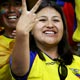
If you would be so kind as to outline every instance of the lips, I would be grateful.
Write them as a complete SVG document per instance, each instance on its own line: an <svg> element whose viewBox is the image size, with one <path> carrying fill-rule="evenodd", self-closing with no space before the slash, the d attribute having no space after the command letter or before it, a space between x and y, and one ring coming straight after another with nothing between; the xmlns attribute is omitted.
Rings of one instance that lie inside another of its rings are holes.
<svg viewBox="0 0 80 80"><path fill-rule="evenodd" d="M17 21L20 15L20 14L13 12L9 12L5 14L6 19L10 22L14 22Z"/></svg>
<svg viewBox="0 0 80 80"><path fill-rule="evenodd" d="M58 31L56 30L58 29L48 29L43 31L44 35L49 36L47 37L52 37L57 36Z"/></svg>

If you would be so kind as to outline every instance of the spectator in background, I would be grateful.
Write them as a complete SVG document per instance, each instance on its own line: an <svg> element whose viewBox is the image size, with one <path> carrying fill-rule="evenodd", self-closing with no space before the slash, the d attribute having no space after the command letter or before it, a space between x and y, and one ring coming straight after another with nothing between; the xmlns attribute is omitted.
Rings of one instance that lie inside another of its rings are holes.
<svg viewBox="0 0 80 80"><path fill-rule="evenodd" d="M75 0L75 12L76 14L77 26L73 34L73 39L76 43L77 41L77 55L79 55L80 57L80 0Z"/></svg>
<svg viewBox="0 0 80 80"><path fill-rule="evenodd" d="M15 32L14 30L16 30L16 23L17 23L19 18L21 14L21 7L22 3L21 0L0 0L0 26L3 27L4 27L4 31L2 33L4 34L0 35L0 80L13 80L13 79L10 73L9 62L10 55L12 48L13 45L12 42L14 40L15 34L14 36Z"/></svg>
<svg viewBox="0 0 80 80"><path fill-rule="evenodd" d="M73 39L75 42L79 42L80 44L80 3L79 5L80 1L80 0L75 0L75 9L77 22L77 26L76 30L75 30L73 35Z"/></svg>

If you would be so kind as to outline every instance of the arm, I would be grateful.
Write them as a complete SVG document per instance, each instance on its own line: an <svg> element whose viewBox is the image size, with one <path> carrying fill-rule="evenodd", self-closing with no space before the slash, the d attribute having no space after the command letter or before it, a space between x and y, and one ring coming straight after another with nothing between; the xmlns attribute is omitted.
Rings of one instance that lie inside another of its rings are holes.
<svg viewBox="0 0 80 80"><path fill-rule="evenodd" d="M29 11L27 11L26 5L26 1L24 0L22 0L22 14L17 24L16 31L16 37L15 44L12 54L12 65L11 66L13 73L17 75L18 76L22 76L26 74L26 72L28 72L30 65L29 67L30 61L30 55L29 52L30 54L29 43L29 33L32 29L35 23L36 14L34 13L37 9L38 8L40 3L41 3L41 0L39 0L36 4L29 13Z"/></svg>

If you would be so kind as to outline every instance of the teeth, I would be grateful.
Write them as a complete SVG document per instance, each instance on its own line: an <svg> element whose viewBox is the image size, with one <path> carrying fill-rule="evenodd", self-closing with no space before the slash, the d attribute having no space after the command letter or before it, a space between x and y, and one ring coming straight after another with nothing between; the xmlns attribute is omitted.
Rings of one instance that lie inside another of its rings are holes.
<svg viewBox="0 0 80 80"><path fill-rule="evenodd" d="M50 31L48 31L44 33L48 34L53 34L55 32Z"/></svg>
<svg viewBox="0 0 80 80"><path fill-rule="evenodd" d="M16 16L10 16L7 18L12 19L16 19L18 17Z"/></svg>

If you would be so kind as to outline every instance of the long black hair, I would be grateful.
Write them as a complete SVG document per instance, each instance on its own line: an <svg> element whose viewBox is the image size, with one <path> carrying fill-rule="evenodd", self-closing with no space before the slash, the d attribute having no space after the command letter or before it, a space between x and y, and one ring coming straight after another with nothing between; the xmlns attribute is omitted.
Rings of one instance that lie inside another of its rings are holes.
<svg viewBox="0 0 80 80"><path fill-rule="evenodd" d="M42 2L38 9L37 9L36 13L42 9L49 6L50 7L51 7L57 10L60 14L63 22L64 30L63 36L61 40L58 45L58 53L60 57L64 62L66 65L70 65L72 63L73 59L73 53L69 45L68 39L67 36L67 27L64 15L62 10L60 6L56 4L53 0L42 0ZM44 56L40 53L42 52L40 51L35 43L34 37L30 34L30 49L33 51L37 51L40 58L40 59L45 60Z"/></svg>

